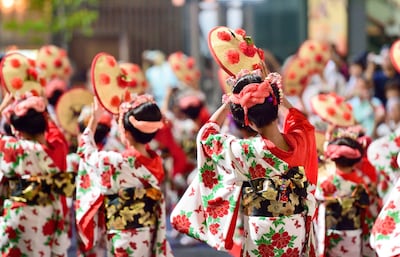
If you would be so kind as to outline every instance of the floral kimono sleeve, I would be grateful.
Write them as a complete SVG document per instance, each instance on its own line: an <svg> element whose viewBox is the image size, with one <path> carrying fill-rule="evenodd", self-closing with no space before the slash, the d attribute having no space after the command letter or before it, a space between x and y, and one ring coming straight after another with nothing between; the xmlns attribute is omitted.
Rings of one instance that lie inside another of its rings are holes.
<svg viewBox="0 0 400 257"><path fill-rule="evenodd" d="M213 123L207 123L199 132L197 139L198 174L197 175L171 214L171 222L175 229L190 236L205 242L218 250L228 250L233 246L233 242L232 238L235 226L239 204L239 199L243 178L241 179L239 173L232 171L232 165L233 159L227 149L230 143L229 138L223 135L218 134L219 126Z"/></svg>
<svg viewBox="0 0 400 257"><path fill-rule="evenodd" d="M76 181L76 199L75 204L77 228L79 234L84 244L86 249L90 249L95 244L98 237L99 225L98 211L102 206L104 198L104 191L111 187L111 179L118 175L115 167L121 166L122 160L122 155L118 153L98 151L93 138L93 133L87 128L81 136L78 151L78 153L81 158L79 165Z"/></svg>
<svg viewBox="0 0 400 257"><path fill-rule="evenodd" d="M387 257L396 256L400 256L400 246L396 242L400 242L400 181L399 179L391 192L387 201L383 207L379 215L376 220L371 232L370 241L372 248L374 248L378 255Z"/></svg>

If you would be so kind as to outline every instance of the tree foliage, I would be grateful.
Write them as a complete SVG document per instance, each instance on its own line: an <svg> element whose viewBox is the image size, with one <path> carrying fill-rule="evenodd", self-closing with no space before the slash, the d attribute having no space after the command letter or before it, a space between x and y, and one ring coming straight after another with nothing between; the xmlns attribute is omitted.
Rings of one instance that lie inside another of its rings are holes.
<svg viewBox="0 0 400 257"><path fill-rule="evenodd" d="M4 20L3 21L3 28L6 30L17 32L23 35L30 33L35 35L44 34L61 35L62 39L65 43L69 41L76 30L86 35L90 35L92 32L92 24L98 19L98 12L96 8L98 5L99 0L30 0L26 1L27 7L23 17L11 16Z"/></svg>

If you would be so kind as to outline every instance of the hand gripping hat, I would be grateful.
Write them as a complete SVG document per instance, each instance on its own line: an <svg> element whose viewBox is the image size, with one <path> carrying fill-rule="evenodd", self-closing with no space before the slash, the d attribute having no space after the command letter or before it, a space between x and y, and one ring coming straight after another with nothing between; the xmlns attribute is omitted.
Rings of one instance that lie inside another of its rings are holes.
<svg viewBox="0 0 400 257"><path fill-rule="evenodd" d="M215 60L223 70L231 76L235 76L243 69L251 71L258 69L260 69L266 77L266 67L264 61L264 54L263 50L258 48L255 46L251 37L247 36L245 31L241 29L235 31L227 27L221 26L212 29L208 35L208 45L212 55Z"/></svg>
<svg viewBox="0 0 400 257"><path fill-rule="evenodd" d="M178 80L184 83L189 86L198 89L198 84L200 77L200 71L197 66L194 58L186 55L182 52L178 51L173 53L169 55L168 59L169 65L170 63L171 68Z"/></svg>
<svg viewBox="0 0 400 257"><path fill-rule="evenodd" d="M139 79L133 75L138 73L132 73L125 65L118 64L116 60L112 55L105 53L99 53L93 59L91 67L91 74L93 89L101 105L108 111L113 114L119 114L119 107L122 102L130 102L132 93L141 93L143 89L143 86L138 86Z"/></svg>
<svg viewBox="0 0 400 257"><path fill-rule="evenodd" d="M1 62L1 68L0 72L2 85L6 91L12 94L17 99L26 94L24 93L30 92L34 95L43 95L45 83L45 79L41 76L37 69L35 65L35 61L19 53L14 52L5 55Z"/></svg>
<svg viewBox="0 0 400 257"><path fill-rule="evenodd" d="M78 135L78 118L84 106L90 106L93 101L93 94L88 90L82 87L75 87L63 93L57 103L55 111L58 120L60 125L65 131L74 136Z"/></svg>
<svg viewBox="0 0 400 257"><path fill-rule="evenodd" d="M51 80L56 78L68 81L72 73L71 64L66 51L63 49L53 45L45 45L40 48L37 55L37 63L38 67L42 70L46 79Z"/></svg>
<svg viewBox="0 0 400 257"><path fill-rule="evenodd" d="M309 83L310 73L310 63L308 59L301 58L297 55L293 56L290 59L283 68L282 77L283 90L285 95L292 96L301 96L304 90Z"/></svg>
<svg viewBox="0 0 400 257"><path fill-rule="evenodd" d="M399 72L400 72L400 38L399 40L395 41L390 48L390 58L393 65L395 69Z"/></svg>
<svg viewBox="0 0 400 257"><path fill-rule="evenodd" d="M321 74L330 58L330 45L323 41L313 40L310 39L303 42L299 48L297 53L300 58L305 59L309 59L310 67L310 74Z"/></svg>
<svg viewBox="0 0 400 257"><path fill-rule="evenodd" d="M314 112L319 116L325 121L335 126L342 127L346 127L354 125L355 121L352 110L351 105L346 102L342 97L337 95L336 93L332 92L333 93L321 94L316 95L311 98L311 106Z"/></svg>

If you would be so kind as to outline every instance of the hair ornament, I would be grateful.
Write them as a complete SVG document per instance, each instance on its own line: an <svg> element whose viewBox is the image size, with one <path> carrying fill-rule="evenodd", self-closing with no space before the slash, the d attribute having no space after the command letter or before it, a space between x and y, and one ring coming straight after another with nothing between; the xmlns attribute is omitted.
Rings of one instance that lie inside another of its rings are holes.
<svg viewBox="0 0 400 257"><path fill-rule="evenodd" d="M42 97L32 95L30 92L25 92L25 93L21 99L15 101L4 110L3 109L2 115L6 118L7 122L10 122L11 115L14 114L18 116L25 116L29 109L33 109L38 112L44 112L46 109L46 103L44 98Z"/></svg>

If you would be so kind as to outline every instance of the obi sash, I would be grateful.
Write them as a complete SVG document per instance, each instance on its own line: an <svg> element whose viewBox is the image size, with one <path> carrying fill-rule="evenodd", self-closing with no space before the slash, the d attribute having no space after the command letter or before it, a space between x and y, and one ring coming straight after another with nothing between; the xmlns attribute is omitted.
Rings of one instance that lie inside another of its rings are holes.
<svg viewBox="0 0 400 257"><path fill-rule="evenodd" d="M369 197L363 186L357 185L350 196L341 197L329 198L325 200L325 225L327 229L342 230L353 230L361 228L362 220L362 209L364 209L368 206L369 202Z"/></svg>
<svg viewBox="0 0 400 257"><path fill-rule="evenodd" d="M113 230L111 229L120 230L131 229L145 227L155 227L157 223L157 218L160 212L160 204L162 196L162 192L154 187L144 188L121 188L117 194L107 195L105 197L104 203L106 211L106 224L107 230Z"/></svg>
<svg viewBox="0 0 400 257"><path fill-rule="evenodd" d="M308 184L303 167L293 167L282 175L278 175L270 178L259 178L244 182L242 188L242 202L244 214L248 216L260 216L269 217L288 216L301 213L305 210L304 201L307 196L307 190Z"/></svg>
<svg viewBox="0 0 400 257"><path fill-rule="evenodd" d="M53 194L57 194L62 195L68 197L73 197L75 190L75 174L71 172L60 172L58 173L45 175L43 176L24 176L13 178L8 178L9 184L9 198L14 201L24 203L28 205L41 205L43 206L51 204L54 199Z"/></svg>

